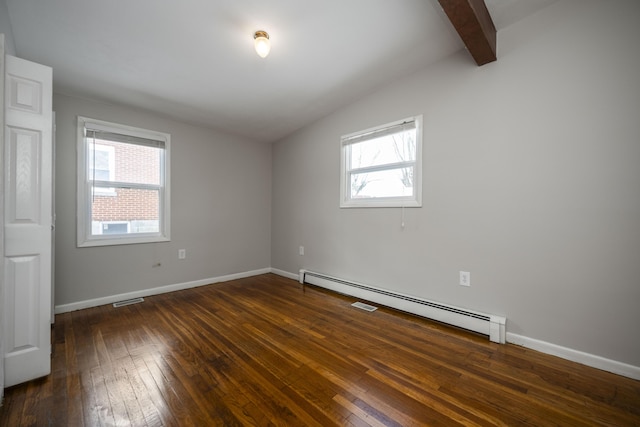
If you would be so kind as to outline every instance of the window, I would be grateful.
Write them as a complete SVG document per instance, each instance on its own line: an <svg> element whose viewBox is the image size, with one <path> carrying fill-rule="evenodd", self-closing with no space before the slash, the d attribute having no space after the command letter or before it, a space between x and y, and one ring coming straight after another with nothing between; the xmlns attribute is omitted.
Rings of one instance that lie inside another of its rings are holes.
<svg viewBox="0 0 640 427"><path fill-rule="evenodd" d="M91 178L100 181L113 181L115 173L115 154L114 147L97 144L91 144L89 147L89 155L91 160L89 163L89 173ZM116 196L115 188L108 188L96 187L94 190L95 194L103 195Z"/></svg>
<svg viewBox="0 0 640 427"><path fill-rule="evenodd" d="M374 128L346 135L341 138L342 153L341 158L341 200L340 207L421 207L421 201L422 116L417 116Z"/></svg>
<svg viewBox="0 0 640 427"><path fill-rule="evenodd" d="M78 226L77 241L78 247L170 241L169 153L170 134L136 128L78 116Z"/></svg>

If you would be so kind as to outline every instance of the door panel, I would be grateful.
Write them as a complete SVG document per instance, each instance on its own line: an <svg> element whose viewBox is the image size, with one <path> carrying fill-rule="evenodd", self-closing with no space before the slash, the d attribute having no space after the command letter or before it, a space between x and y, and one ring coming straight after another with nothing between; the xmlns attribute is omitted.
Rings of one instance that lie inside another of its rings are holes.
<svg viewBox="0 0 640 427"><path fill-rule="evenodd" d="M7 257L5 266L7 282L6 292L7 314L15 320L12 329L6 332L6 339L12 343L15 351L22 351L37 348L39 344L38 337L38 302L39 298L38 279L40 268L38 256L25 256L23 257Z"/></svg>
<svg viewBox="0 0 640 427"><path fill-rule="evenodd" d="M24 129L9 127L7 142L7 174L11 181L7 181L6 216L6 224L38 224L40 220L40 206L41 181L39 177L39 167L42 141L40 132L36 132Z"/></svg>
<svg viewBox="0 0 640 427"><path fill-rule="evenodd" d="M4 266L5 294L3 312L4 319L5 387L50 374L51 267L52 143L52 115L51 68L6 55L4 150Z"/></svg>

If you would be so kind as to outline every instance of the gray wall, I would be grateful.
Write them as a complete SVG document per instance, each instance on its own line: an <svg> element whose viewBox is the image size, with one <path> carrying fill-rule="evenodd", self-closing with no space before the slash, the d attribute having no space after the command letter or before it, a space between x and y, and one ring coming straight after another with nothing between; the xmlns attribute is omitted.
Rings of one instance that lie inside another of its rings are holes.
<svg viewBox="0 0 640 427"><path fill-rule="evenodd" d="M55 303L59 305L167 285L178 284L270 267L271 147L206 129L174 121L122 106L115 106L54 94L54 109L56 113L56 280ZM76 119L78 115L171 133L171 242L162 243L85 248L76 248ZM177 260L178 248L186 248L187 260ZM151 267L158 262L162 263L161 267Z"/></svg>
<svg viewBox="0 0 640 427"><path fill-rule="evenodd" d="M10 21L7 7L6 0L0 0L0 33L5 34L4 48L5 54L16 56L16 50Z"/></svg>
<svg viewBox="0 0 640 427"><path fill-rule="evenodd" d="M561 1L499 33L499 60L478 68L464 51L336 112L273 146L272 267L294 273L302 267L429 299L506 316L508 332L639 366L640 284L640 54L640 1L610 1ZM339 209L339 136L416 114L424 114L424 176L423 208L406 209L406 228L401 229L401 209ZM471 288L458 286L458 271L471 271ZM298 256L298 245L305 245L305 256Z"/></svg>

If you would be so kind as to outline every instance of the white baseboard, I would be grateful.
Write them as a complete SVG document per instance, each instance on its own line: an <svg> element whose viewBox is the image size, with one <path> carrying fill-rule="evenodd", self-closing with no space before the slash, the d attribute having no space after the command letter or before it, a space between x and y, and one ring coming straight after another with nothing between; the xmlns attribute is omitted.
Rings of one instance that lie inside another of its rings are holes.
<svg viewBox="0 0 640 427"><path fill-rule="evenodd" d="M635 366L576 350L512 333L507 332L506 337L508 343L518 345L581 364L613 373L637 380L640 380L640 367Z"/></svg>
<svg viewBox="0 0 640 427"><path fill-rule="evenodd" d="M271 272L280 276L281 276L298 281L297 280L299 279L299 275L294 273L291 273L286 271L273 268L271 268Z"/></svg>
<svg viewBox="0 0 640 427"><path fill-rule="evenodd" d="M87 300L55 306L55 313L58 314L99 306L130 299L155 295L182 290L206 285L260 275L272 272L272 268L265 268L257 270L249 271L211 278L204 279L188 282L152 288Z"/></svg>

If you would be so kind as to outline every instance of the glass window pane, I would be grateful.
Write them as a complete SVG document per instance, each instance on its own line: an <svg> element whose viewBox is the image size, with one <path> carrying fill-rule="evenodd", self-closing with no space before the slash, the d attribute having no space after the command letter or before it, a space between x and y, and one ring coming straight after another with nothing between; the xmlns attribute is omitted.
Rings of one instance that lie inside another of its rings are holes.
<svg viewBox="0 0 640 427"><path fill-rule="evenodd" d="M97 144L91 144L88 161L89 165L89 180L98 180L109 181L113 179L114 169L114 147Z"/></svg>
<svg viewBox="0 0 640 427"><path fill-rule="evenodd" d="M108 168L107 170L98 169L96 168L94 172L92 169L90 179L100 180L104 181L108 181L110 180L110 176Z"/></svg>
<svg viewBox="0 0 640 427"><path fill-rule="evenodd" d="M95 157L92 159L92 168L95 168L96 171L109 171L109 152L102 150L95 150L95 155L92 151L92 153Z"/></svg>
<svg viewBox="0 0 640 427"><path fill-rule="evenodd" d="M414 167L402 168L366 173L357 173L351 174L351 185L350 190L352 199L367 198L396 197L409 197L413 196Z"/></svg>
<svg viewBox="0 0 640 427"><path fill-rule="evenodd" d="M142 184L160 185L160 177L162 148L146 146L96 139L95 162L96 175L95 180L102 180L97 176L106 177L105 180ZM94 159L92 157L94 152L91 148L89 162L92 173ZM112 159L109 158L106 148L110 148ZM111 173L100 172L105 170L109 171L110 166L112 168ZM94 145L91 139L89 146Z"/></svg>
<svg viewBox="0 0 640 427"><path fill-rule="evenodd" d="M116 188L114 195L102 195L96 192L92 199L92 235L113 234L149 233L156 233L160 232L159 218L160 214L160 203L159 190Z"/></svg>
<svg viewBox="0 0 640 427"><path fill-rule="evenodd" d="M416 160L416 129L410 129L405 131L391 135L387 135L373 139L351 144L347 147L350 151L350 169L381 165Z"/></svg>

